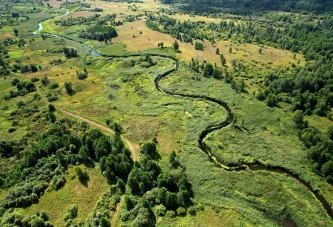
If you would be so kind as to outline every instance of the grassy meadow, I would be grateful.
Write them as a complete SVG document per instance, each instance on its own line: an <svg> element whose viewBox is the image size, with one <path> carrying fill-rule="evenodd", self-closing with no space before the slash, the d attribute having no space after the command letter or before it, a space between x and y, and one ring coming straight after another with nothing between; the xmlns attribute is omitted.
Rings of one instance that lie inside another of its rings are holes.
<svg viewBox="0 0 333 227"><path fill-rule="evenodd" d="M266 46L241 43L231 40L221 40L212 45L208 40L204 41L205 48L202 52L189 43L179 42L179 51L175 52L171 47L175 39L169 35L150 30L145 24L145 12L158 12L160 8L169 8L158 1L146 0L142 3L131 3L96 1L84 1L91 4L91 8L102 8L101 16L116 13L116 21L123 21L130 15L139 15L139 20L116 26L118 36L110 42L102 42L78 38L78 33L89 25L60 26L54 23L61 1L51 0L47 2L54 8L41 7L44 12L29 14L30 20L15 26L19 31L19 37L26 40L24 48L15 44L6 46L11 58L4 60L12 66L16 63L39 66L37 72L22 73L18 71L0 79L0 141L14 141L28 144L41 133L47 131L51 124L45 117L49 103L102 125L108 126L115 122L122 126L122 136L139 145L154 140L161 156L160 163L166 163L171 152L176 150L194 192L193 205L194 213L187 212L183 217L170 212L156 218L156 226L323 226L332 226L333 222L321 204L309 190L295 179L278 171L255 170L231 171L215 167L208 157L198 146L198 138L202 131L212 125L217 125L227 119L227 112L217 104L203 100L165 94L156 89L154 80L158 74L174 67L175 61L162 57L152 57L149 65L144 55L156 53L178 57L180 64L180 70L170 74L159 83L164 90L180 94L193 94L207 96L227 102L236 117L234 124L208 134L204 141L211 149L217 160L226 165L250 164L259 162L267 166L283 167L298 176L326 198L331 207L333 203L333 187L311 169L307 155L307 150L298 137L289 104L284 103L272 109L253 95L267 72L292 74L304 67L306 62L302 54ZM37 204L22 208L13 208L13 212L25 215L32 215L45 210L54 226L65 226L64 218L67 208L74 204L79 207L76 222L81 226L106 191L111 191L97 164L93 167L79 166L88 173L89 179L85 185L80 182L72 164L65 172L66 184L58 190L47 189ZM226 81L204 77L187 66L193 57L201 63L206 61L223 70L223 75L227 71L234 75L236 81L245 80L245 93L236 92ZM25 82L37 77L35 92L5 100L4 96L17 89L11 84L14 77ZM24 145L18 155L8 158L0 157L1 173L8 172L22 161ZM187 14L175 14L170 16L182 21L202 21L219 23L222 19L203 16L191 16ZM304 118L324 133L331 121L324 117L313 115ZM75 12L77 8L70 8L70 13L63 18L87 17L96 13L85 11ZM0 31L1 38L15 38L13 26L4 26ZM250 71L246 75L233 70L232 60L243 63ZM63 47L72 47L78 50L78 58L65 58ZM82 43L94 48L102 54L118 57L94 57ZM42 38L45 33L54 33L74 40L52 37ZM217 47L228 63L223 67L220 62L220 55L215 52ZM40 34L32 35L41 20L44 27ZM55 115L58 121L69 117L56 110ZM87 78L80 80L76 74L87 71ZM68 95L65 86L70 81L73 91ZM141 57L121 57L133 53L142 53ZM123 221L113 220L114 226L123 226ZM4 197L8 191L0 188L0 198ZM43 78L49 79L48 85L42 85ZM38 109L39 111L27 113L27 109ZM165 43L163 49L157 47L160 42ZM126 209L121 201L120 213ZM108 213L113 216L115 208ZM236 24L245 22L237 19Z"/></svg>
<svg viewBox="0 0 333 227"><path fill-rule="evenodd" d="M83 223L94 207L98 199L109 187L97 166L94 169L81 166L82 169L88 172L89 180L86 185L82 184L79 180L75 172L75 168L73 167L69 168L66 174L66 183L64 187L59 190L46 191L45 195L40 198L42 198L39 203L31 206L26 209L17 211L24 214L32 215L43 210L49 215L49 218L55 226L64 226L65 224L63 218L65 214L67 208L74 204L78 206L78 215L76 219L78 223Z"/></svg>

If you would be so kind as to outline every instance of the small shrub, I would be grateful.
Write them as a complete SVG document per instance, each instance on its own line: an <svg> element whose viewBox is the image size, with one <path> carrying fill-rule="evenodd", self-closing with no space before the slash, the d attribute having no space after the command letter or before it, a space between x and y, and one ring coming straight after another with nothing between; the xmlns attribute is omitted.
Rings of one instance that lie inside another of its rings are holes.
<svg viewBox="0 0 333 227"><path fill-rule="evenodd" d="M189 207L188 210L189 214L193 216L197 215L196 214L196 210L195 207L191 206L193 207Z"/></svg>
<svg viewBox="0 0 333 227"><path fill-rule="evenodd" d="M41 211L40 217L45 221L48 221L49 217L48 219L48 216L45 211Z"/></svg>
<svg viewBox="0 0 333 227"><path fill-rule="evenodd" d="M20 108L26 105L25 104L23 101L18 101L16 104L18 108Z"/></svg>
<svg viewBox="0 0 333 227"><path fill-rule="evenodd" d="M129 220L130 216L130 212L126 211L127 210L122 210L120 214L120 219L125 222Z"/></svg>
<svg viewBox="0 0 333 227"><path fill-rule="evenodd" d="M51 102L59 100L58 99L58 97L56 96L51 96L47 97L48 102Z"/></svg>
<svg viewBox="0 0 333 227"><path fill-rule="evenodd" d="M30 80L32 81L30 82L37 82L41 79L34 77L33 76Z"/></svg>
<svg viewBox="0 0 333 227"><path fill-rule="evenodd" d="M8 129L8 132L11 133L17 130L15 129L17 128L12 127Z"/></svg>
<svg viewBox="0 0 333 227"><path fill-rule="evenodd" d="M83 90L83 87L80 85L76 85L74 89L76 91L74 92L79 92Z"/></svg>
<svg viewBox="0 0 333 227"><path fill-rule="evenodd" d="M166 211L166 207L162 204L161 204L157 206L156 205L155 212L156 210L156 215L159 216L164 216Z"/></svg>
<svg viewBox="0 0 333 227"><path fill-rule="evenodd" d="M165 215L167 217L174 217L175 216L175 212L171 210L168 210Z"/></svg>
<svg viewBox="0 0 333 227"><path fill-rule="evenodd" d="M180 208L176 208L178 209L176 210L178 215L181 216L185 216L186 214L186 209L183 207L178 207Z"/></svg>
<svg viewBox="0 0 333 227"><path fill-rule="evenodd" d="M59 87L59 84L56 82L52 81L52 82L48 84L48 88L51 89L55 89Z"/></svg>
<svg viewBox="0 0 333 227"><path fill-rule="evenodd" d="M11 81L11 85L14 86L15 86L19 83L20 83L19 79L15 78Z"/></svg>
<svg viewBox="0 0 333 227"><path fill-rule="evenodd" d="M35 218L31 221L31 227L45 227L45 223L44 222L41 218L37 217Z"/></svg>
<svg viewBox="0 0 333 227"><path fill-rule="evenodd" d="M49 104L48 107L48 108L50 112L54 112L56 109L54 105L53 104Z"/></svg>
<svg viewBox="0 0 333 227"><path fill-rule="evenodd" d="M80 72L77 74L77 78L80 80L83 80L87 78L88 76L88 74L84 72Z"/></svg>
<svg viewBox="0 0 333 227"><path fill-rule="evenodd" d="M99 225L102 227L110 227L111 226L110 223L109 219L105 217L101 217L99 221Z"/></svg>

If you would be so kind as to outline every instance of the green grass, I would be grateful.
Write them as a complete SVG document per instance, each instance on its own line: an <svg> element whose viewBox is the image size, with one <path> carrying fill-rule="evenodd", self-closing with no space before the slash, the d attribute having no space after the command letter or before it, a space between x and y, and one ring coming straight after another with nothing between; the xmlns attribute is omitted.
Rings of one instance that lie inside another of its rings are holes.
<svg viewBox="0 0 333 227"><path fill-rule="evenodd" d="M87 186L81 184L76 175L74 167L69 168L66 177L66 183L64 187L56 191L52 190L46 191L44 195L40 199L38 204L35 204L26 209L22 209L19 211L23 214L36 214L36 212L43 210L48 214L50 222L57 226L65 226L65 222L62 220L67 208L71 205L75 203L78 207L78 216L77 218L78 222L85 220L88 215L94 207L97 200L102 193L109 188L104 177L102 175L97 167L93 169L80 166L83 170L87 171L89 176L89 180Z"/></svg>
<svg viewBox="0 0 333 227"><path fill-rule="evenodd" d="M228 103L232 110L236 115L235 127L227 127L209 134L206 140L207 145L211 147L213 153L226 164L250 163L257 160L264 164L274 166L281 166L295 173L308 182L315 188L320 190L328 201L332 199L331 195L332 188L313 172L306 157L306 152L298 138L292 120L292 116L290 112L283 109L271 109L251 96L237 93L231 89L230 85L226 84L222 81L200 77L200 80L195 80L193 73L189 73L183 65L180 71L169 76L162 83L164 87L175 92L190 94L200 94L217 98ZM230 207L242 207L242 212L251 212L251 203L256 207L264 210L274 216L279 217L283 209L288 209L288 213L299 226L311 226L320 223L327 226L331 225L330 219L325 213L319 202L314 199L305 186L301 185L295 180L280 174L263 171L254 172L250 171L230 172L214 168L212 163L207 162L208 157L200 150L196 148L187 148L181 153L196 192L197 198L200 202L209 201L215 205L224 199L216 196L232 198ZM303 220L302 216L307 214L297 211L303 207L301 211L312 213L319 212L317 217ZM266 226L262 221L266 219L257 213L257 224ZM210 190L209 197L204 193ZM296 198L302 198L298 202ZM199 167L196 163L201 163ZM305 201L306 205L301 203Z"/></svg>
<svg viewBox="0 0 333 227"><path fill-rule="evenodd" d="M282 219L293 219L298 226L332 226L332 222L319 202L305 187L296 180L281 173L266 171L228 171L214 167L206 155L198 147L197 141L200 134L206 127L220 123L226 119L226 111L216 104L201 100L167 95L157 91L153 82L157 74L174 66L173 60L157 57L152 57L156 65L145 69L138 63L142 57L114 58L92 57L87 49L77 42L69 41L60 42L60 38L48 38L44 41L38 34L33 42L20 50L15 46L8 47L12 58L19 59L25 64L38 64L43 67L39 72L26 74L16 73L6 79L0 78L1 97L16 89L9 84L13 77L23 80L33 77L41 78L45 75L59 84L59 88L52 90L36 82L42 100L30 102L27 106L37 105L43 111L48 104L45 97L50 92L60 98L55 104L64 109L105 125L106 120L119 123L124 128L124 136L137 143L141 144L156 137L163 162L172 150L179 152L181 162L186 168L186 173L193 186L195 208L199 208L195 217L188 214L184 217L158 217L156 226L277 226L267 215ZM258 101L251 94L255 87L250 83L262 79L259 74L253 80L241 74L237 79L244 78L250 94L240 94L231 89L230 85L218 80L205 78L187 68L188 62L181 62L180 72L174 72L161 82L163 88L178 93L203 95L213 97L227 102L236 116L235 125L224 128L208 135L205 141L216 157L226 164L250 163L257 161L267 165L283 167L295 173L308 182L326 198L329 202L333 201L333 188L311 170L306 150L298 139L287 103L273 109ZM66 208L72 204L79 205L79 220L83 221L92 210L98 198L108 187L98 169L88 169L90 180L87 188L80 184L71 166L67 173L67 184L58 191L47 191L41 198L39 203L17 211L27 214L33 214L44 209L50 217L51 222L58 226L64 225L63 216ZM126 29L134 25L143 25L143 21L119 27L119 37L115 39L114 44L106 44L95 41L85 41L86 44L106 54L122 56L130 51L151 54L156 53L177 56L172 48L157 49L157 43L166 38L165 46L175 40L167 34L160 34L148 41L150 34L146 27L141 35L138 29ZM17 101L28 102L32 100L32 94L7 100L0 99L0 140L19 140L25 137L32 139L45 130L48 124L43 114L37 113L29 116L22 114L11 116L12 111L17 110ZM264 49L264 54L252 57L263 62L254 64L244 54L257 52L258 47L254 45L232 44L240 50L232 54L226 53L227 61L237 56L246 61L253 75L259 72L259 68L265 71L278 69L274 62L269 69L267 61L276 60L280 55L289 56L281 63L284 67L291 58L291 53L270 48ZM53 32L76 38L81 26L66 28L55 25L52 19L44 22L44 32ZM37 28L37 23L52 16L44 13L29 15L31 20L16 27L20 34L29 34ZM62 53L45 52L55 47L71 46L77 48L80 56L72 59L66 59ZM178 56L187 60L198 55L193 46L181 43L184 52ZM309 117L310 124L319 124L324 132L327 120L316 117ZM218 58L213 47L209 45L205 53L212 63ZM76 78L76 70L83 71L85 67L89 73L87 79L81 81ZM72 86L77 92L69 97L64 88L64 82L72 82ZM1 167L10 169L17 160L13 159L1 159ZM231 42L219 42L221 52L227 51ZM5 35L12 34L13 27L7 26L0 30ZM51 66L48 62L59 58L63 60L63 64ZM7 133L13 122L17 120L16 132ZM138 62L131 67L131 60ZM37 116L41 117L36 121L32 120ZM57 117L61 118L62 114L56 113ZM0 196L4 195L5 191L0 191Z"/></svg>
<svg viewBox="0 0 333 227"><path fill-rule="evenodd" d="M16 51L12 51L8 53L10 54L11 58L15 58L22 57L22 50L14 50Z"/></svg>
<svg viewBox="0 0 333 227"><path fill-rule="evenodd" d="M208 160L206 154L197 148L186 148L181 154L182 158L181 161L185 164L188 176L192 184L195 196L194 200L199 203L207 204L221 210L232 210L237 212L233 217L234 222L240 219L243 225L254 226L276 226L275 223L265 217L265 213L272 216L282 218L291 217L297 224L297 226L331 226L332 222L321 205L312 195L308 190L295 179L287 177L283 174L262 171L252 172L254 171L229 172L215 167Z"/></svg>
<svg viewBox="0 0 333 227"><path fill-rule="evenodd" d="M97 50L102 54L105 54L121 56L125 54L125 49L124 45L117 43L115 44L111 44L107 45L103 44L97 45L99 44L92 46Z"/></svg>

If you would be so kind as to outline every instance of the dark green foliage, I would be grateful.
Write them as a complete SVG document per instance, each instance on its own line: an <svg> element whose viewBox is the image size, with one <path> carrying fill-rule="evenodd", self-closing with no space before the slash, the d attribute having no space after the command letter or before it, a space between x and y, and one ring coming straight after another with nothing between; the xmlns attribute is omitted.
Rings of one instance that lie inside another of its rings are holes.
<svg viewBox="0 0 333 227"><path fill-rule="evenodd" d="M149 155L150 157L155 158L159 156L156 149L156 144L152 142L147 142L149 143L145 143L142 147L140 151L141 154Z"/></svg>
<svg viewBox="0 0 333 227"><path fill-rule="evenodd" d="M326 133L328 138L332 140L333 140L333 125L330 125L328 128Z"/></svg>
<svg viewBox="0 0 333 227"><path fill-rule="evenodd" d="M213 65L209 63L205 64L203 72L203 76L207 77L211 77L213 75L214 69Z"/></svg>
<svg viewBox="0 0 333 227"><path fill-rule="evenodd" d="M115 132L116 133L120 135L122 131L122 129L120 125L116 122L115 122L112 124L112 128Z"/></svg>
<svg viewBox="0 0 333 227"><path fill-rule="evenodd" d="M51 112L54 112L56 109L54 105L53 104L49 104L48 106L48 110Z"/></svg>
<svg viewBox="0 0 333 227"><path fill-rule="evenodd" d="M177 206L177 194L172 192L167 191L166 194L166 199L165 206L169 209L175 209Z"/></svg>
<svg viewBox="0 0 333 227"><path fill-rule="evenodd" d="M51 102L59 100L58 99L58 97L56 96L48 96L47 98L48 102Z"/></svg>
<svg viewBox="0 0 333 227"><path fill-rule="evenodd" d="M124 199L127 211L128 210L132 210L134 208L134 204L135 205L130 196L126 195L125 195Z"/></svg>
<svg viewBox="0 0 333 227"><path fill-rule="evenodd" d="M126 186L123 180L119 178L117 181L117 186L120 191L120 193L125 193L126 187Z"/></svg>
<svg viewBox="0 0 333 227"><path fill-rule="evenodd" d="M45 227L45 223L44 223L43 219L42 219L38 217L34 218L31 222L31 227Z"/></svg>
<svg viewBox="0 0 333 227"><path fill-rule="evenodd" d="M20 83L19 79L15 78L11 81L11 85L14 86L15 86L19 83Z"/></svg>
<svg viewBox="0 0 333 227"><path fill-rule="evenodd" d="M325 0L315 1L307 0L291 1L293 0L286 1L282 0L270 1L257 1L241 0L219 1L196 1L186 0L183 4L179 6L179 10L181 10L186 13L193 13L203 15L215 13L219 13L221 8L226 9L226 12L234 14L248 15L254 12L269 10L270 11L281 11L294 12L301 11L330 12L333 7L333 3L329 0ZM162 3L169 4L173 2L172 0L163 0ZM288 20L281 16L281 20Z"/></svg>
<svg viewBox="0 0 333 227"><path fill-rule="evenodd" d="M16 151L15 153L16 146L15 143L11 142L9 142L1 141L0 144L0 153L1 157L9 158L10 157L14 155L15 155Z"/></svg>
<svg viewBox="0 0 333 227"><path fill-rule="evenodd" d="M44 220L42 221L48 221L49 219L49 218L45 211L41 210L43 211L40 213L40 217Z"/></svg>
<svg viewBox="0 0 333 227"><path fill-rule="evenodd" d="M72 47L65 47L64 49L64 53L67 58L77 57L78 55L77 49L76 49Z"/></svg>
<svg viewBox="0 0 333 227"><path fill-rule="evenodd" d="M80 72L77 74L77 78L80 80L83 80L87 78L88 76L89 75L85 72Z"/></svg>
<svg viewBox="0 0 333 227"><path fill-rule="evenodd" d="M99 225L102 227L110 227L111 225L109 219L105 217L101 217L99 221Z"/></svg>
<svg viewBox="0 0 333 227"><path fill-rule="evenodd" d="M49 83L49 81L47 75L43 75L45 76L41 79L41 83L44 85L48 85Z"/></svg>
<svg viewBox="0 0 333 227"><path fill-rule="evenodd" d="M85 171L81 171L83 170L79 167L76 167L75 170L80 182L83 184L87 184L86 183L89 179L88 173Z"/></svg>
<svg viewBox="0 0 333 227"><path fill-rule="evenodd" d="M176 168L181 164L176 160L176 156L177 157L175 152L173 151L172 151L169 156L169 163L173 166L171 167Z"/></svg>
<svg viewBox="0 0 333 227"><path fill-rule="evenodd" d="M30 68L32 72L37 72L38 71L38 67L35 65L30 65Z"/></svg>
<svg viewBox="0 0 333 227"><path fill-rule="evenodd" d="M328 161L322 165L321 170L322 174L326 177L332 175L333 173L333 161L331 160Z"/></svg>
<svg viewBox="0 0 333 227"><path fill-rule="evenodd" d="M66 82L65 81L64 86L68 95L73 95L75 92L72 87L72 83L70 82Z"/></svg>
<svg viewBox="0 0 333 227"><path fill-rule="evenodd" d="M173 46L174 50L178 51L179 49L179 45L177 41L176 40L173 44Z"/></svg>
<svg viewBox="0 0 333 227"><path fill-rule="evenodd" d="M117 37L118 35L115 28L111 26L106 26L98 24L95 24L87 29L87 30L80 33L79 32L79 37L82 38L91 39L101 41L107 40L111 38Z"/></svg>
<svg viewBox="0 0 333 227"><path fill-rule="evenodd" d="M65 214L64 215L64 221L66 221L70 219L73 219L77 217L78 209L77 205L71 205L67 210Z"/></svg>
<svg viewBox="0 0 333 227"><path fill-rule="evenodd" d="M302 128L304 125L304 116L303 111L299 110L298 110L294 113L293 120L295 124L296 128Z"/></svg>
<svg viewBox="0 0 333 227"><path fill-rule="evenodd" d="M266 102L267 106L272 107L276 106L278 103L278 98L273 94L269 94L266 99Z"/></svg>
<svg viewBox="0 0 333 227"><path fill-rule="evenodd" d="M140 168L134 167L130 173L128 177L128 179L127 183L129 187L131 190L132 194L141 195L142 195L147 191L151 189L154 185L154 180L149 173L144 171Z"/></svg>
<svg viewBox="0 0 333 227"><path fill-rule="evenodd" d="M198 50L202 50L203 52L204 48L204 44L200 42L195 42L195 49Z"/></svg>
<svg viewBox="0 0 333 227"><path fill-rule="evenodd" d="M214 68L212 75L213 77L214 78L219 80L222 79L222 71L217 68Z"/></svg>
<svg viewBox="0 0 333 227"><path fill-rule="evenodd" d="M50 89L54 89L59 87L59 84L56 82L52 81L52 82L48 84L48 88Z"/></svg>
<svg viewBox="0 0 333 227"><path fill-rule="evenodd" d="M20 108L26 105L25 104L23 101L18 101L16 104L18 108Z"/></svg>

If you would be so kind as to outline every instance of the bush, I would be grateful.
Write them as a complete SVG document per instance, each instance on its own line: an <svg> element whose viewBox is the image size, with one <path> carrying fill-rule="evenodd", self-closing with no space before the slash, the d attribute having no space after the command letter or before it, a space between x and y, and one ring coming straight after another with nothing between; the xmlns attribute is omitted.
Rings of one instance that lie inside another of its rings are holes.
<svg viewBox="0 0 333 227"><path fill-rule="evenodd" d="M41 211L40 217L45 221L48 221L49 217L48 219L48 216L45 211Z"/></svg>
<svg viewBox="0 0 333 227"><path fill-rule="evenodd" d="M47 97L48 102L51 102L59 100L58 99L58 97L56 96L51 96Z"/></svg>
<svg viewBox="0 0 333 227"><path fill-rule="evenodd" d="M32 81L30 82L37 82L41 79L34 77L33 76L30 80Z"/></svg>
<svg viewBox="0 0 333 227"><path fill-rule="evenodd" d="M72 83L70 82L66 82L65 81L64 86L68 95L72 95L76 92L72 89Z"/></svg>
<svg viewBox="0 0 333 227"><path fill-rule="evenodd" d="M185 216L186 214L186 209L183 207L178 207L180 208L176 208L178 209L176 210L178 215L181 216Z"/></svg>
<svg viewBox="0 0 333 227"><path fill-rule="evenodd" d="M49 104L48 107L48 108L50 112L54 112L56 109L54 105L53 104Z"/></svg>
<svg viewBox="0 0 333 227"><path fill-rule="evenodd" d="M190 215L195 216L196 215L196 211L195 207L192 206L188 208L188 211Z"/></svg>
<svg viewBox="0 0 333 227"><path fill-rule="evenodd" d="M167 217L174 217L175 216L175 212L171 210L168 210L165 215Z"/></svg>
<svg viewBox="0 0 333 227"><path fill-rule="evenodd" d="M130 212L126 211L127 210L122 210L120 214L120 219L125 222L129 220L130 216Z"/></svg>
<svg viewBox="0 0 333 227"><path fill-rule="evenodd" d="M53 177L52 180L52 188L53 188L57 190L61 188L66 182L66 180L64 176L63 175L57 176L57 175Z"/></svg>
<svg viewBox="0 0 333 227"><path fill-rule="evenodd" d="M26 105L25 104L23 101L18 101L16 104L18 108L20 108Z"/></svg>
<svg viewBox="0 0 333 227"><path fill-rule="evenodd" d="M65 47L64 49L64 53L67 58L76 57L78 56L78 52L77 49L70 47Z"/></svg>
<svg viewBox="0 0 333 227"><path fill-rule="evenodd" d="M11 133L17 130L15 129L17 128L12 127L8 129L8 132Z"/></svg>
<svg viewBox="0 0 333 227"><path fill-rule="evenodd" d="M333 125L330 125L327 130L327 135L329 139L333 140Z"/></svg>
<svg viewBox="0 0 333 227"><path fill-rule="evenodd" d="M38 67L35 65L30 65L31 71L33 72L37 72L38 71Z"/></svg>
<svg viewBox="0 0 333 227"><path fill-rule="evenodd" d="M31 227L45 227L45 223L44 222L41 218L37 217L35 218L31 221Z"/></svg>
<svg viewBox="0 0 333 227"><path fill-rule="evenodd" d="M64 216L64 221L68 221L68 220L76 218L78 210L78 209L77 205L71 205L67 210Z"/></svg>
<svg viewBox="0 0 333 227"><path fill-rule="evenodd" d="M105 217L101 217L99 221L99 225L102 227L110 227L111 226L110 223L109 219Z"/></svg>
<svg viewBox="0 0 333 227"><path fill-rule="evenodd" d="M54 89L59 87L59 84L57 82L51 81L53 82L49 83L48 88L50 89Z"/></svg>
<svg viewBox="0 0 333 227"><path fill-rule="evenodd" d="M88 76L88 74L84 72L80 72L77 74L77 78L80 80L83 80L87 78Z"/></svg>
<svg viewBox="0 0 333 227"><path fill-rule="evenodd" d="M155 207L155 211L157 216L164 216L166 211L166 207L162 204L159 205Z"/></svg>

